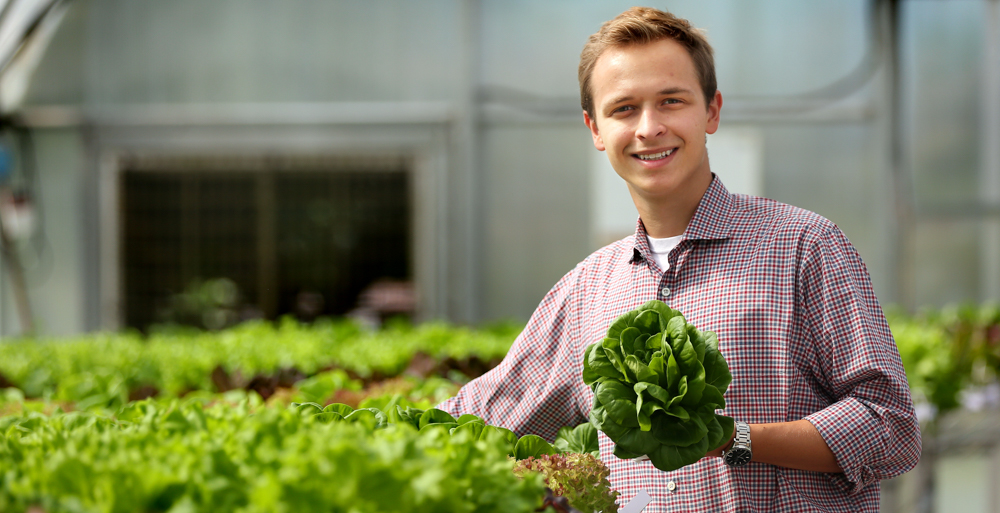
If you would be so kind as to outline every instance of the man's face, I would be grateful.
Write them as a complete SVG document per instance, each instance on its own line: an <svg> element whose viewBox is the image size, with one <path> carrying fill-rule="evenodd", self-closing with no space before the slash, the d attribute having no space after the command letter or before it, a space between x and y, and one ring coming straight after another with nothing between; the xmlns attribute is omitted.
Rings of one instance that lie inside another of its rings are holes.
<svg viewBox="0 0 1000 513"><path fill-rule="evenodd" d="M591 129L595 148L606 152L613 167L627 183L634 199L655 203L661 200L669 201L685 194L697 195L697 202L711 178L706 149L706 135L717 131L722 98L718 91L707 107L693 62L687 50L674 40L665 39L648 44L608 48L597 60L591 80L594 103L594 118L584 113L586 125Z"/></svg>

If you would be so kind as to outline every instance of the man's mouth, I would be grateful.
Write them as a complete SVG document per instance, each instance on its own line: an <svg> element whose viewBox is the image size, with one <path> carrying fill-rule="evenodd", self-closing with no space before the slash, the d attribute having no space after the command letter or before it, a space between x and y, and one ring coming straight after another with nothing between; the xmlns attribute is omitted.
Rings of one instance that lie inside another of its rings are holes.
<svg viewBox="0 0 1000 513"><path fill-rule="evenodd" d="M673 153L677 149L675 148L656 153L650 154L633 154L633 156L641 160L648 161L658 160L665 158Z"/></svg>

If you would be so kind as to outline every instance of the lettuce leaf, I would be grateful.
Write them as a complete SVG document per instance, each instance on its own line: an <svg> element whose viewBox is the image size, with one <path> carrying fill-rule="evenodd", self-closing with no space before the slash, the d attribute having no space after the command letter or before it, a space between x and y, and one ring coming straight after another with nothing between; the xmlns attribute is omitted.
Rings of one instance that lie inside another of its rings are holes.
<svg viewBox="0 0 1000 513"><path fill-rule="evenodd" d="M644 455L658 468L665 471L674 470L698 461L709 450L722 444L733 431L733 419L714 413L726 406L724 395L733 377L718 347L718 338L715 332L701 330L686 321L682 314L660 301L653 300L617 318L608 329L606 338L586 348L583 365L583 381L595 392L594 404L589 416L590 424L607 435L616 445L613 453L622 458L633 458Z"/></svg>

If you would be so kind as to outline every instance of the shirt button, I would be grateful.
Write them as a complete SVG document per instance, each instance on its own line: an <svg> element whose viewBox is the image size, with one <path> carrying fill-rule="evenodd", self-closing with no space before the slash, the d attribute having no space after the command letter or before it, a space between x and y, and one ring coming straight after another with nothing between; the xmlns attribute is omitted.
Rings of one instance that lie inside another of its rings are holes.
<svg viewBox="0 0 1000 513"><path fill-rule="evenodd" d="M668 287L664 287L661 289L661 293L663 297L667 297L670 295L671 291Z"/></svg>
<svg viewBox="0 0 1000 513"><path fill-rule="evenodd" d="M676 484L674 481L670 481L667 483L667 487L668 491L672 492L675 491L677 485Z"/></svg>

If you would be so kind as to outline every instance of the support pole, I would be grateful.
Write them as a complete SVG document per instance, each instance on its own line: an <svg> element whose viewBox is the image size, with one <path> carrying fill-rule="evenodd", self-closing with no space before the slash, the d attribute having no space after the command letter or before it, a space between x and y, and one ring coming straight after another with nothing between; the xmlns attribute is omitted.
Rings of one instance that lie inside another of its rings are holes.
<svg viewBox="0 0 1000 513"><path fill-rule="evenodd" d="M891 235L890 262L894 263L893 271L890 275L895 302L909 309L915 307L913 281L914 273L911 247L915 222L914 204L908 162L905 108L901 84L900 28L901 24L900 0L881 0L879 8L884 9L885 29L887 33L885 48L887 83L886 93L890 126L890 173L894 211Z"/></svg>
<svg viewBox="0 0 1000 513"><path fill-rule="evenodd" d="M1000 0L989 0L985 6L985 14L983 78L981 86L981 103L982 107L980 152L981 158L980 188L984 211L990 212L982 217L981 234L981 289L978 294L981 301L1000 301Z"/></svg>
<svg viewBox="0 0 1000 513"><path fill-rule="evenodd" d="M23 267L20 262L20 258L9 236L0 222L0 249L10 282L14 297L22 334L28 336L34 335L35 329Z"/></svg>

